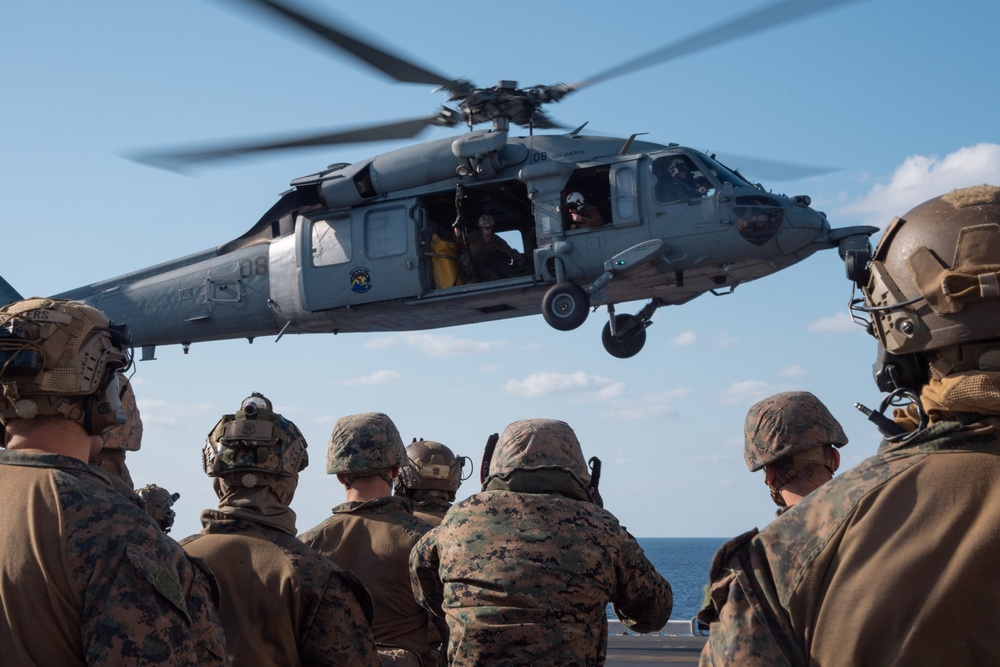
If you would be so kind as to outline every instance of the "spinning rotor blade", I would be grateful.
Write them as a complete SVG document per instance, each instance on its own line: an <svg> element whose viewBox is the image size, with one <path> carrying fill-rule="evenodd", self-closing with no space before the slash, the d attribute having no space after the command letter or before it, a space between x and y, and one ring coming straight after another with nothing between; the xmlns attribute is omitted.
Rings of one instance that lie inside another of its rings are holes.
<svg viewBox="0 0 1000 667"><path fill-rule="evenodd" d="M238 0L247 4L254 4L270 9L311 32L328 43L349 54L400 82L431 84L448 88L452 87L456 82L370 44L363 42L331 25L318 22L275 0Z"/></svg>
<svg viewBox="0 0 1000 667"><path fill-rule="evenodd" d="M843 5L849 4L860 0L784 0L718 25L597 74L579 83L568 87L572 90L577 90L657 64L757 33Z"/></svg>
<svg viewBox="0 0 1000 667"><path fill-rule="evenodd" d="M440 115L401 121L380 125L333 132L280 139L262 140L248 143L172 152L130 154L130 159L152 166L177 171L197 164L237 157L255 153L295 148L413 138L428 126L440 124Z"/></svg>

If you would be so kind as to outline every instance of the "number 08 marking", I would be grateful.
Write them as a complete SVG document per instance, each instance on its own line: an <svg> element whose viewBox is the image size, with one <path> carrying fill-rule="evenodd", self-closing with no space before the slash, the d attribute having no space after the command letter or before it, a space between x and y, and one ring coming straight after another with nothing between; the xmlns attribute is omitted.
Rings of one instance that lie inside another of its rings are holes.
<svg viewBox="0 0 1000 667"><path fill-rule="evenodd" d="M248 278L255 275L259 276L266 275L268 271L268 264L266 255L262 255L252 259L247 259L241 260L239 265L240 269L240 276L243 278Z"/></svg>

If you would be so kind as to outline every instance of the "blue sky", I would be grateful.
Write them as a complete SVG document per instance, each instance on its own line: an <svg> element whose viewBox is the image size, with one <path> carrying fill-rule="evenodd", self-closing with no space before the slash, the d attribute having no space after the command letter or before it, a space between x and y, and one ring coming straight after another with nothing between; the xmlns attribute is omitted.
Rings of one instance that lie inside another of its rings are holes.
<svg viewBox="0 0 1000 667"><path fill-rule="evenodd" d="M742 458L742 425L748 406L772 392L809 389L825 401L849 433L843 465L851 466L875 452L880 436L852 406L856 400L875 408L881 399L870 375L876 345L847 316L851 290L836 252L830 251L722 297L707 296L657 312L644 350L630 361L611 358L599 343L605 314L598 310L579 330L560 334L536 317L419 333L287 336L282 339L196 344L186 356L179 347L160 348L156 361L138 364L136 390L146 429L142 450L128 457L137 484L154 482L180 493L176 537L197 531L199 511L217 502L199 463L205 433L252 391L262 391L305 432L313 456L293 505L302 531L320 522L343 497L342 487L324 473L325 448L333 422L345 414L380 410L392 416L407 442L415 436L438 440L476 461L476 474L459 491L461 498L477 490L479 460L487 435L520 418L563 418L576 429L586 454L603 458L605 503L636 536L725 536L768 523L774 512L761 476L748 473ZM137 149L373 123L423 115L446 101L425 86L394 85L295 32L274 27L225 0L180 0L169 2L39 0L0 8L0 170L3 276L24 294L52 294L224 243L247 230L293 179L335 162L354 162L405 143L337 147L271 157L184 176L133 163L121 155ZM965 185L1000 182L996 26L1000 24L1000 4L989 0L869 0L586 88L549 111L564 124L622 136L647 131L647 139L730 155L840 168L835 173L796 182L771 182L741 157L729 162L777 193L808 194L834 225L884 224L923 200ZM525 84L573 82L765 3L718 0L709 12L692 2L433 2L336 3L300 0L300 6L335 14L360 31L444 74L488 85L510 78ZM448 135L436 129L420 138Z"/></svg>

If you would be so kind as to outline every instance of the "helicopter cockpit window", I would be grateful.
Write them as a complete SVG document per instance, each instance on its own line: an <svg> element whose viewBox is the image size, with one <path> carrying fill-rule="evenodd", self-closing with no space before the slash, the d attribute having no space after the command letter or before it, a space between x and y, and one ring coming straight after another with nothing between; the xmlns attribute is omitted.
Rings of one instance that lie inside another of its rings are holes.
<svg viewBox="0 0 1000 667"><path fill-rule="evenodd" d="M654 197L657 202L664 203L697 199L712 196L715 192L716 185L691 159L684 155L671 155L655 159L650 167L655 180Z"/></svg>
<svg viewBox="0 0 1000 667"><path fill-rule="evenodd" d="M314 221L312 225L312 254L314 266L326 266L345 263L350 261L352 254L351 231L351 219L347 217Z"/></svg>
<svg viewBox="0 0 1000 667"><path fill-rule="evenodd" d="M727 182L732 183L734 187L740 187L753 186L750 182L737 172L735 172L712 158L708 156L701 156L701 157L710 173L718 180L724 183Z"/></svg>

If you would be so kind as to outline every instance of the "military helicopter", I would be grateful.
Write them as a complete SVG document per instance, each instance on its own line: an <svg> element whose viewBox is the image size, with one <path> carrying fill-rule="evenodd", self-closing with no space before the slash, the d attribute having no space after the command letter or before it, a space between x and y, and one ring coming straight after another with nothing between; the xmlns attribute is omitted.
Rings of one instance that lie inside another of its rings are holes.
<svg viewBox="0 0 1000 667"><path fill-rule="evenodd" d="M833 228L805 195L789 197L769 192L709 154L676 144L582 134L583 126L564 133L535 134L536 130L563 129L542 109L580 89L632 71L849 2L845 0L812 3L784 0L575 83L521 87L512 80L483 88L430 71L278 0L240 0L243 4L271 12L398 81L437 85L455 105L415 119L317 135L144 155L145 162L176 168L245 154L313 146L411 138L429 126L468 127L456 136L418 143L351 164L339 163L291 181L291 188L243 235L218 247L55 295L89 303L117 322L127 322L142 359L154 359L157 345L181 344L186 353L193 342L302 333L378 332L428 329L539 314L556 330L575 330L601 305L608 310L602 343L613 357L630 358L642 349L656 309L684 303L704 293L729 294L740 284L780 271L823 249L837 248L851 275L865 265L873 226ZM489 272L473 253L484 215L516 252L498 271ZM574 225L573 205L590 206L602 224L591 227ZM636 314L615 313L616 303L648 300ZM0 278L0 300L8 302L20 296ZM528 129L523 137L511 134L512 124Z"/></svg>

